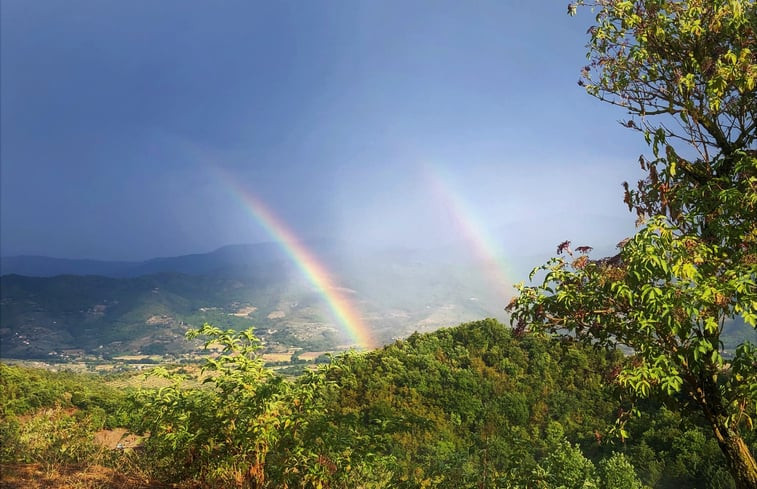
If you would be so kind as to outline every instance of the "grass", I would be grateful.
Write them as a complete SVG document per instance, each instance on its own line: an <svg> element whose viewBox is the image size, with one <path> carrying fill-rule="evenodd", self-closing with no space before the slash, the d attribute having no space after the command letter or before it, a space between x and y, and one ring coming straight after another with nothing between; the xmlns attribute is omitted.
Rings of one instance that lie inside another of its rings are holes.
<svg viewBox="0 0 757 489"><path fill-rule="evenodd" d="M333 353L335 352L323 351L316 351L314 352L305 352L299 355L299 359L306 361L313 361L317 358L326 353Z"/></svg>
<svg viewBox="0 0 757 489"><path fill-rule="evenodd" d="M264 362L290 362L293 352L289 352L271 353L266 353L261 356Z"/></svg>
<svg viewBox="0 0 757 489"><path fill-rule="evenodd" d="M80 466L70 465L47 468L40 464L0 464L0 489L131 489L156 489L170 487L152 482L145 476L139 473L138 469L125 459L121 467L111 468L98 465L90 465Z"/></svg>

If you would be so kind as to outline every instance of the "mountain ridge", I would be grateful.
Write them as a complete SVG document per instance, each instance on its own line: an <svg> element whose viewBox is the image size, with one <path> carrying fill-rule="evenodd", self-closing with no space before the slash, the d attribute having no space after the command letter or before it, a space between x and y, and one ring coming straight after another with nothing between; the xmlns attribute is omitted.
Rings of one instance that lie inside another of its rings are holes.
<svg viewBox="0 0 757 489"><path fill-rule="evenodd" d="M104 260L60 258L38 255L25 255L5 256L0 259L0 276L13 274L26 276L49 277L60 275L99 275L113 277L133 277L163 272L172 272L192 274L206 274L225 267L242 264L258 264L284 258L284 254L276 243L264 242L262 243L236 244L223 246L209 252L165 257L157 257L139 261Z"/></svg>

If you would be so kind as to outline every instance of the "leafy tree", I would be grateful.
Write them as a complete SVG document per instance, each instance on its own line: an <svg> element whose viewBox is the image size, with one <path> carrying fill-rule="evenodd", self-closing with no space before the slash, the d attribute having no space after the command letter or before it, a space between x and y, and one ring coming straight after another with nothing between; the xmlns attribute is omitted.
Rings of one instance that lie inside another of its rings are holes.
<svg viewBox="0 0 757 489"><path fill-rule="evenodd" d="M279 378L275 378L256 353L259 348L259 342L250 329L240 332L224 331L205 323L201 329L188 331L187 337L206 336L205 346L215 343L223 347L223 354L207 360L202 369L208 374L203 377L180 376L161 368L154 371L173 380L172 385L155 390L142 389L134 398L142 422L138 430L151 432L144 445L153 473L168 478L197 477L222 484L262 487L265 482L265 464L267 455L278 438L278 427L286 421L277 417L287 385ZM188 380L208 384L208 388L187 388Z"/></svg>
<svg viewBox="0 0 757 489"><path fill-rule="evenodd" d="M594 464L584 456L579 448L564 440L554 450L543 462L544 476L538 478L547 483L547 487L558 489L584 489L597 488L596 470Z"/></svg>
<svg viewBox="0 0 757 489"><path fill-rule="evenodd" d="M579 82L592 96L624 108L630 117L623 125L642 133L653 155L639 160L646 175L634 188L625 183L625 203L639 216L639 232L621 244L618 256L596 260L589 259L590 247L579 247L574 254L567 240L558 247L558 256L542 267L544 278L540 284L519 287L520 293L509 306L516 329L530 328L569 335L595 345L631 347L634 359L617 374L617 382L638 398L659 394L683 408L692 407L708 421L738 488L757 488L757 463L743 439L742 430L751 430L757 396L757 348L745 340L728 360L719 340L726 320L739 316L753 328L757 323L757 154L754 143L757 134L755 86L757 82L757 5L754 0L600 0L569 5L569 13L574 14L579 5L589 5L596 14L588 45L588 63Z"/></svg>
<svg viewBox="0 0 757 489"><path fill-rule="evenodd" d="M602 482L603 489L642 489L642 484L636 474L634 467L622 453L616 452L610 457L600 462L599 466L599 470Z"/></svg>
<svg viewBox="0 0 757 489"><path fill-rule="evenodd" d="M295 383L278 376L265 366L257 352L260 345L251 328L244 331L222 330L206 323L201 329L187 331L188 338L204 337L206 348L213 344L223 348L215 357L205 360L201 373L181 376L160 368L154 371L174 380L172 385L158 389L142 389L134 397L137 431L149 431L139 460L151 473L167 481L196 481L203 487L242 487L257 488L280 487L375 487L374 483L387 477L385 460L375 457L366 465L349 445L360 442L350 437L335 438L325 404L335 386L326 383L324 371L306 372Z"/></svg>

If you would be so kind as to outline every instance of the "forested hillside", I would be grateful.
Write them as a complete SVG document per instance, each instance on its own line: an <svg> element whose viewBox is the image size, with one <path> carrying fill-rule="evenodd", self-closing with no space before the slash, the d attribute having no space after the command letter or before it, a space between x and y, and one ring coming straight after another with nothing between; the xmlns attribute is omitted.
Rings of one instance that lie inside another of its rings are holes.
<svg viewBox="0 0 757 489"><path fill-rule="evenodd" d="M128 395L106 386L124 385L117 379L105 383L3 366L2 384L3 446L18 448L3 451L3 462L14 468L20 461L47 464L100 463L142 475L144 480L178 482L200 487L606 487L704 488L734 487L717 446L698 417L678 414L650 401L636 406L648 417L630 420L625 438L612 433L619 409L632 408L618 399L613 378L626 358L618 352L585 348L573 342L527 335L519 336L495 320L484 320L426 334L417 334L371 353L349 354L291 381L276 376L255 356L256 338L205 326L200 338L230 347L206 365L210 376L192 370L158 369L168 375L161 388L133 388ZM119 425L146 436L138 450L105 452L92 443L94 430ZM39 429L51 430L49 435L40 438ZM59 453L63 443L72 448ZM757 439L749 438L753 450Z"/></svg>

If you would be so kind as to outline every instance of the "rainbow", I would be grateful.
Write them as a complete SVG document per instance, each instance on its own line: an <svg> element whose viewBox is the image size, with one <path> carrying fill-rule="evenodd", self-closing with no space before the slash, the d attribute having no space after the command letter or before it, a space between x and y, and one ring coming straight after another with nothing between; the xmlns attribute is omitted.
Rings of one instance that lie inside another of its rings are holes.
<svg viewBox="0 0 757 489"><path fill-rule="evenodd" d="M334 282L325 268L297 237L285 223L280 219L259 199L249 192L245 191L234 182L231 177L221 174L219 169L218 174L235 199L239 201L245 210L282 248L290 257L306 278L319 292L327 304L334 317L355 344L364 348L371 349L377 346L369 328L365 324L345 293L345 289L338 287Z"/></svg>
<svg viewBox="0 0 757 489"><path fill-rule="evenodd" d="M442 169L423 162L421 166L423 174L434 196L444 208L448 210L457 228L466 242L477 258L487 266L489 280L504 299L511 296L513 292L513 283L508 277L509 269L503 255L504 251L486 231L486 227L480 222L475 213L449 183L451 178L444 173Z"/></svg>

